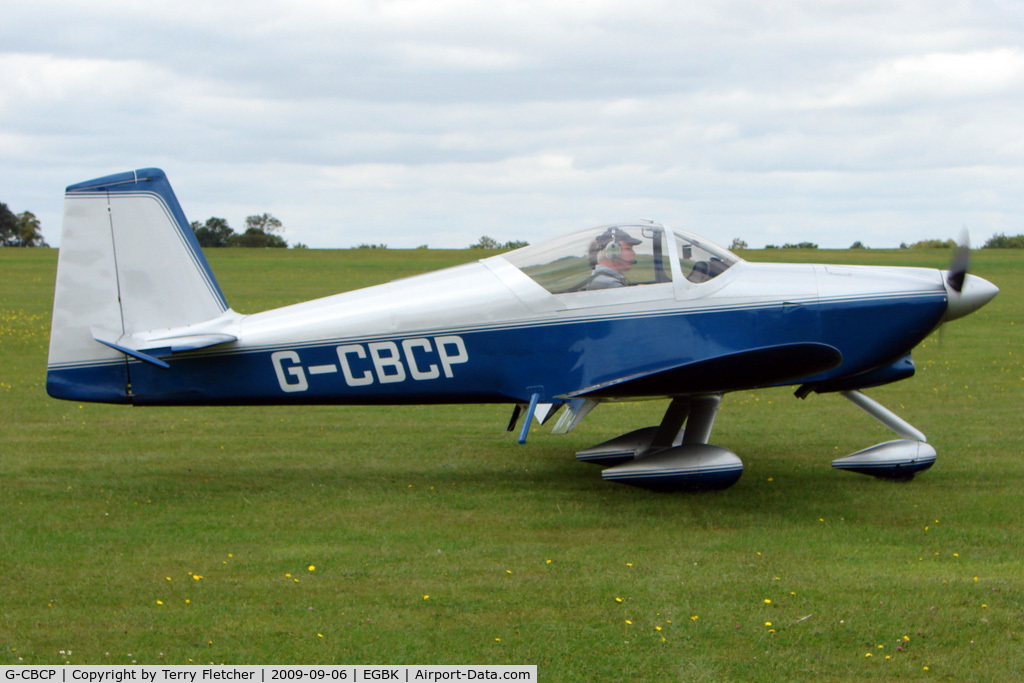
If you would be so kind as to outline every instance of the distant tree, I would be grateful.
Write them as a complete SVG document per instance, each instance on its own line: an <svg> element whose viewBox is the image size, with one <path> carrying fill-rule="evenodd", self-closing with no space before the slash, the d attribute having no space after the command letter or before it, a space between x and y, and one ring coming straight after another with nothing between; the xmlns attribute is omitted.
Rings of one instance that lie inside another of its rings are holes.
<svg viewBox="0 0 1024 683"><path fill-rule="evenodd" d="M730 251L742 250L748 248L748 243L744 240L738 237L733 239L729 247Z"/></svg>
<svg viewBox="0 0 1024 683"><path fill-rule="evenodd" d="M31 247L43 247L48 246L41 233L40 222L33 213L27 211L16 215L10 211L6 204L0 202L0 246Z"/></svg>
<svg viewBox="0 0 1024 683"><path fill-rule="evenodd" d="M429 249L429 246L427 244L423 244L416 247L417 250L424 250Z"/></svg>
<svg viewBox="0 0 1024 683"><path fill-rule="evenodd" d="M984 243L983 248L1007 248L1020 249L1024 248L1024 234L1009 236L1001 233L994 235Z"/></svg>
<svg viewBox="0 0 1024 683"><path fill-rule="evenodd" d="M818 249L818 245L814 243L810 242L801 242L795 244L791 243L787 243L782 246L783 249Z"/></svg>
<svg viewBox="0 0 1024 683"><path fill-rule="evenodd" d="M308 249L308 246L303 243L299 242L293 244L291 248L296 249Z"/></svg>
<svg viewBox="0 0 1024 683"><path fill-rule="evenodd" d="M36 216L30 212L26 211L17 215L17 229L19 244L16 246L29 247L44 247L48 246L41 232L41 226L40 222Z"/></svg>
<svg viewBox="0 0 1024 683"><path fill-rule="evenodd" d="M256 227L249 227L244 233L232 235L227 246L237 247L260 248L287 248L287 242L280 236L268 233Z"/></svg>
<svg viewBox="0 0 1024 683"><path fill-rule="evenodd" d="M852 249L865 249L867 248L860 240L856 240L849 248Z"/></svg>
<svg viewBox="0 0 1024 683"><path fill-rule="evenodd" d="M957 245L954 239L949 239L943 240L939 239L926 239L910 244L909 248L913 249L926 248L955 248Z"/></svg>
<svg viewBox="0 0 1024 683"><path fill-rule="evenodd" d="M235 234L233 229L229 227L227 220L222 218L210 217L203 226L197 222L193 222L191 226L196 237L201 247L224 247L228 246L231 239Z"/></svg>
<svg viewBox="0 0 1024 683"><path fill-rule="evenodd" d="M288 244L285 239L274 233L285 230L281 221L270 214L266 213L259 215L251 215L246 218L246 229L244 233L231 235L228 240L228 246L258 248L287 248Z"/></svg>
<svg viewBox="0 0 1024 683"><path fill-rule="evenodd" d="M469 246L470 249L481 249L492 250L500 248L500 244L495 239L485 235L480 238L478 242Z"/></svg>
<svg viewBox="0 0 1024 683"><path fill-rule="evenodd" d="M511 250L521 248L529 245L528 241L518 240L511 240L501 245L500 249Z"/></svg>
<svg viewBox="0 0 1024 683"><path fill-rule="evenodd" d="M384 250L388 248L388 245L384 243L378 244L360 243L355 249L380 249Z"/></svg>
<svg viewBox="0 0 1024 683"><path fill-rule="evenodd" d="M14 246L17 234L17 218L9 209L5 203L0 202L0 246Z"/></svg>
<svg viewBox="0 0 1024 683"><path fill-rule="evenodd" d="M280 220L268 213L264 213L260 215L251 215L246 217L245 222L247 229L255 228L265 233L274 233L285 230Z"/></svg>

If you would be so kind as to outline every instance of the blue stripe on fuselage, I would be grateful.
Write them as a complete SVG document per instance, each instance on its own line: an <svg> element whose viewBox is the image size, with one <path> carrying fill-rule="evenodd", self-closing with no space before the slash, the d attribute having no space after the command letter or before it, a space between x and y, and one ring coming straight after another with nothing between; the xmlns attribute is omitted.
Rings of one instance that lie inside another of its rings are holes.
<svg viewBox="0 0 1024 683"><path fill-rule="evenodd" d="M754 348L807 341L820 342L839 348L845 358L839 367L799 382L830 380L885 365L907 353L935 327L946 309L945 296L937 295L693 312L622 319L602 319L408 336L312 345L308 343L253 351L212 354L199 351L169 358L169 371L132 361L129 365L134 404L385 404L525 401L541 386L546 399L622 377ZM87 395L98 371L94 368L51 368L50 381L61 387L62 398L75 398L75 386ZM441 353L439 340L455 338ZM77 400L110 400L83 396Z"/></svg>

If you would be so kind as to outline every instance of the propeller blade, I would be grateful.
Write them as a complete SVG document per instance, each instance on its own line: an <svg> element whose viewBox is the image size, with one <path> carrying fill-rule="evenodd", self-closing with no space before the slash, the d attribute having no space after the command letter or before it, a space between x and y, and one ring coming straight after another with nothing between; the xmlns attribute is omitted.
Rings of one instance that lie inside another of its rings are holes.
<svg viewBox="0 0 1024 683"><path fill-rule="evenodd" d="M970 249L969 238L965 230L961 237L958 246L955 248L949 269L947 273L947 283L951 289L957 292L962 292L967 271L970 259Z"/></svg>

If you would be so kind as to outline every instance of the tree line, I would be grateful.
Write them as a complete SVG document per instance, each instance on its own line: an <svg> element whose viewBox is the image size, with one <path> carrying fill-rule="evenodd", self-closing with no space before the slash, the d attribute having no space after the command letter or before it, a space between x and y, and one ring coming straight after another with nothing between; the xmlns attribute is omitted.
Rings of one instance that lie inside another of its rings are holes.
<svg viewBox="0 0 1024 683"><path fill-rule="evenodd" d="M246 216L244 232L236 233L225 218L211 217L205 223L191 222L191 229L202 248L212 247L288 248L288 243L279 233L285 231L281 221L269 213ZM42 234L40 221L33 213L26 211L16 214L11 211L5 203L0 202L0 247L49 247ZM528 242L514 239L503 243L485 234L476 243L469 245L468 249L495 250L509 250L527 246ZM1024 234L1009 236L1003 233L992 235L981 248L1001 248L1024 249ZM901 242L900 249L937 248L953 248L958 245L951 239L926 239L909 244ZM811 242L781 245L767 244L765 249L817 249L818 245ZM749 248L747 242L740 238L734 238L730 246L730 250L741 250ZM388 249L386 244L360 244L359 249ZM857 240L848 248L853 249L868 249L861 241ZM293 248L305 248L304 244L296 243ZM425 249L428 245L422 245L417 249Z"/></svg>
<svg viewBox="0 0 1024 683"><path fill-rule="evenodd" d="M0 246L27 247L47 247L48 245L42 235L40 222L35 215L28 211L17 214L13 213L5 203L0 202Z"/></svg>
<svg viewBox="0 0 1024 683"><path fill-rule="evenodd" d="M246 216L244 233L236 233L225 218L211 217L204 223L192 222L191 227L200 246L204 248L233 247L268 248L288 248L288 242L277 233L285 231L281 221L269 213ZM295 248L305 247L300 243L296 243Z"/></svg>

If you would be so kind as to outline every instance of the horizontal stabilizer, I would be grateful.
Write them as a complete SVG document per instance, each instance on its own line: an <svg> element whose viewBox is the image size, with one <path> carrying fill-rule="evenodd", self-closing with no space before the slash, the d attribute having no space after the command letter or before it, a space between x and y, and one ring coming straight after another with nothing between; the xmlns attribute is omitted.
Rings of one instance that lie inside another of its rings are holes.
<svg viewBox="0 0 1024 683"><path fill-rule="evenodd" d="M169 369L170 366L165 362L151 355L129 347L120 344L108 338L100 338L107 335L97 336L94 331L94 338L100 343L108 347L132 357L164 369Z"/></svg>
<svg viewBox="0 0 1024 683"><path fill-rule="evenodd" d="M719 393L772 386L812 376L838 366L842 361L842 352L830 345L809 342L779 345L724 355L613 380L569 394L568 398L626 398L655 397Z"/></svg>
<svg viewBox="0 0 1024 683"><path fill-rule="evenodd" d="M221 332L195 332L193 327L177 333L173 331L163 331L156 333L121 334L93 326L90 330L94 340L106 346L148 363L167 369L170 365L158 359L172 354L200 349L237 340L237 335ZM228 316L222 316L220 320L210 321L222 324Z"/></svg>

